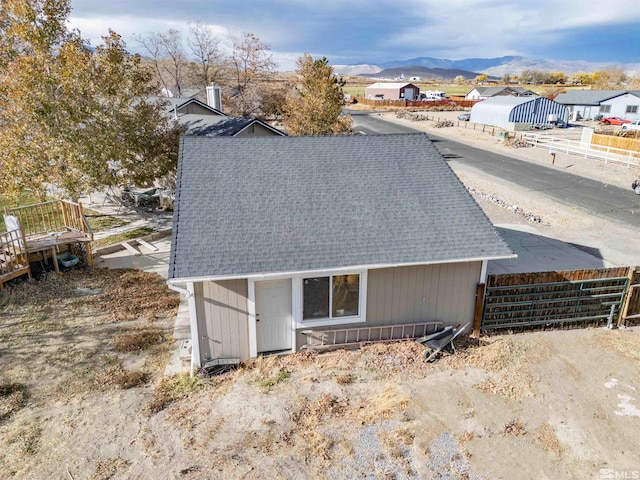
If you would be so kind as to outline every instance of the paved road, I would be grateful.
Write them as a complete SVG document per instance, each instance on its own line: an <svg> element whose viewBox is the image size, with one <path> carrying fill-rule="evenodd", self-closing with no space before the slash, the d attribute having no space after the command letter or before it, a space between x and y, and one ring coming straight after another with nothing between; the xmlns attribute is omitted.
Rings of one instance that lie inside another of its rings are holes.
<svg viewBox="0 0 640 480"><path fill-rule="evenodd" d="M428 136L454 169L458 164L475 169L489 175L500 178L521 186L525 189L538 192L557 202L584 210L615 222L640 229L640 196L634 194L630 187L625 189L557 170L477 148L434 135L429 132ZM353 111L354 131L366 134L403 133L414 133L418 130L382 120L375 114Z"/></svg>

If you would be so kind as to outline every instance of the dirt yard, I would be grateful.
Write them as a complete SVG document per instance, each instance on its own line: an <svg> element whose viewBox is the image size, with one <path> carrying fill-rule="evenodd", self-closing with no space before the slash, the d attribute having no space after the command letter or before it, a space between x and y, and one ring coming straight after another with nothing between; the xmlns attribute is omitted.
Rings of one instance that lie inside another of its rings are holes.
<svg viewBox="0 0 640 480"><path fill-rule="evenodd" d="M33 479L298 479L305 478L352 479L563 479L634 478L640 474L640 326L624 330L582 329L487 337L459 345L455 355L446 355L433 365L422 362L422 347L414 342L369 346L354 352L343 351L324 355L301 354L263 359L244 365L238 371L212 379L162 375L172 344L171 332L178 299L158 276L141 272L95 270L50 274L40 282L13 284L0 295L0 478ZM542 218L535 226L542 234L592 248L614 263L640 264L640 233L550 202L540 195L469 170L455 170L494 223L531 223L522 212ZM602 178L624 187L631 175L627 170L558 154L555 167ZM497 151L507 148L492 138L453 127L434 130L438 135L465 137L465 141ZM523 160L545 163L549 154L540 149L507 150Z"/></svg>
<svg viewBox="0 0 640 480"><path fill-rule="evenodd" d="M598 478L601 467L627 472L640 471L640 392L640 330L587 329L489 337L459 345L457 352L429 365L421 360L422 347L414 342L369 346L358 351L315 355L307 353L256 360L231 373L211 379L161 376L171 343L171 328L178 297L167 290L161 277L141 272L99 270L92 274L82 271L52 275L40 282L12 284L0 296L0 469L3 478L38 479L199 479L270 478L523 479Z"/></svg>

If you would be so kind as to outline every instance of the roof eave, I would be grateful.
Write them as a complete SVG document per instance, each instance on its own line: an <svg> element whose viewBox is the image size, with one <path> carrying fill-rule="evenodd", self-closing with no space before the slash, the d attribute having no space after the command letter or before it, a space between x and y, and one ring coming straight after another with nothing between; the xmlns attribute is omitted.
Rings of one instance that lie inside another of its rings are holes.
<svg viewBox="0 0 640 480"><path fill-rule="evenodd" d="M250 273L185 277L170 278L166 281L170 284L179 284L192 282L217 281L244 279L264 280L268 279L327 273L345 272L350 271L390 268L443 264L464 263L501 260L517 258L517 254L512 253L508 255L502 255L444 260L414 262L394 263L370 264L318 269L291 271L260 273Z"/></svg>

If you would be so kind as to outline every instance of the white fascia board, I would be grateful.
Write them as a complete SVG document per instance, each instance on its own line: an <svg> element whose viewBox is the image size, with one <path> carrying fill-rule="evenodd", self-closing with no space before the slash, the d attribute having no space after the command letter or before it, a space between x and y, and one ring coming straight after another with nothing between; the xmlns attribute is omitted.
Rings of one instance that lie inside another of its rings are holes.
<svg viewBox="0 0 640 480"><path fill-rule="evenodd" d="M283 133L285 132L280 131L266 123L261 121L257 119L254 119L254 120L237 132L234 136L237 136L241 133L253 125L258 124L270 130L275 133L279 134L281 136L285 136L287 135Z"/></svg>
<svg viewBox="0 0 640 480"><path fill-rule="evenodd" d="M212 276L193 277L175 278L166 280L170 284L179 284L187 282L222 281L226 280L247 279L260 280L286 278L303 275L312 275L328 273L353 272L351 271L404 267L426 265L479 262L517 258L517 254L513 254L491 257L481 257L461 259L444 260L428 262L413 262L390 264L381 264L359 265L320 269L283 272L240 274L236 274Z"/></svg>

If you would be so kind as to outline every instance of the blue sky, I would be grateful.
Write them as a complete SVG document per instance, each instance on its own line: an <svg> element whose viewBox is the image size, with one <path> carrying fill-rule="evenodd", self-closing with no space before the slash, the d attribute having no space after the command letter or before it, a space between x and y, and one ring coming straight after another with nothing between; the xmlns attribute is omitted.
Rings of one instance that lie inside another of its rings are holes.
<svg viewBox="0 0 640 480"><path fill-rule="evenodd" d="M83 36L96 46L109 27L121 34L132 52L138 49L132 35L165 31L171 28L186 31L187 21L198 21L211 27L222 40L231 33L253 32L270 45L274 58L282 70L293 70L297 58L306 52L315 57L326 56L332 64L377 63L423 56L457 60L467 58L486 58L514 55L553 60L580 60L593 62L640 63L640 0L302 0L112 0L108 1L72 0L71 26L80 30Z"/></svg>

